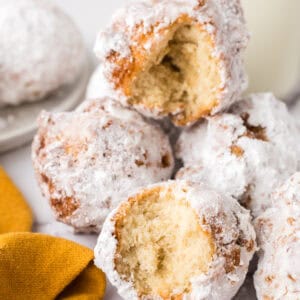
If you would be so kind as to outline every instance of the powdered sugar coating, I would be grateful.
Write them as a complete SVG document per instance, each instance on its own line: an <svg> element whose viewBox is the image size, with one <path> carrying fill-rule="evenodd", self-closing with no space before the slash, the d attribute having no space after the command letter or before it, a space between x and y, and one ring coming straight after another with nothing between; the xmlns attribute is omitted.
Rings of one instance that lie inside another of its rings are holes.
<svg viewBox="0 0 300 300"><path fill-rule="evenodd" d="M300 283L300 258L299 256L300 246L300 173L295 173L289 180L276 190L272 198L273 202L273 207L269 209L255 221L261 250L259 254L260 258L257 270L254 277L256 290L258 299L300 299L300 293L299 287Z"/></svg>
<svg viewBox="0 0 300 300"><path fill-rule="evenodd" d="M106 217L111 210L117 206L120 201L137 188L149 184L170 178L174 165L171 148L168 139L159 128L144 121L141 117L137 118L135 113L120 114L117 109L107 112L99 106L99 110L83 112L79 111L68 113L56 113L52 114L44 112L39 117L39 129L33 144L32 158L37 176L42 192L49 201L58 219L72 226L78 231L92 231L99 232ZM104 99L99 103L105 103Z"/></svg>
<svg viewBox="0 0 300 300"><path fill-rule="evenodd" d="M87 88L86 93L86 99L95 99L104 97L108 97L112 95L106 80L103 73L103 67L100 63L97 67L90 78Z"/></svg>
<svg viewBox="0 0 300 300"><path fill-rule="evenodd" d="M40 100L63 85L70 83L75 80L83 66L85 58L85 51L81 35L72 20L50 1L46 0L0 0L0 107L7 104L16 105L22 102L28 102Z"/></svg>
<svg viewBox="0 0 300 300"><path fill-rule="evenodd" d="M203 185L184 181L168 181L170 182L160 183L146 188L146 191L159 186L167 189L171 188L179 198L186 199L199 217L199 221L205 230L213 233L216 250L213 260L207 273L191 279L192 288L190 294L184 294L183 299L216 299L221 300L230 299L235 295L245 278L248 268L249 263L256 249L255 238L255 233L250 221L250 217L249 212L242 208L235 199L226 196L222 196ZM104 224L103 229L98 239L97 245L95 248L95 264L105 272L109 279L118 289L119 294L125 299L139 299L133 283L124 280L116 270L115 263L115 258L118 242L115 237L115 224L114 217L118 212L118 207L109 215ZM227 262L226 257L232 259L234 251L240 252L240 258L239 263L229 270L225 271ZM141 299L162 299L159 297L148 297L146 296ZM160 193L164 193L163 189Z"/></svg>
<svg viewBox="0 0 300 300"><path fill-rule="evenodd" d="M128 121L130 122L133 120L141 124L147 122L140 114L133 110L124 107L119 103L113 100L112 98L106 96L104 97L100 97L96 99L94 98L88 99L84 101L77 107L76 112L94 113L103 114L108 114L111 116L124 121L124 122Z"/></svg>
<svg viewBox="0 0 300 300"><path fill-rule="evenodd" d="M155 0L146 1L140 0L132 3L117 12L114 16L110 25L98 35L95 46L95 52L100 61L104 65L102 71L107 82L107 87L110 91L111 95L115 94L114 98L119 100L123 105L128 106L128 98L121 89L116 88L117 84L114 75L120 68L117 63L113 60L108 59L112 53L116 53L119 59L125 58L130 65L135 59L132 47L150 54L152 46L160 42L161 38L159 33L161 29L167 28L177 20L180 16L187 15L197 22L203 25L212 38L215 44L215 50L212 55L220 59L220 65L222 81L221 85L222 93L219 95L218 104L210 113L214 114L230 106L241 94L247 88L247 80L244 69L242 54L247 45L249 37L245 22L240 0L208 0L204 1L194 0L178 0L174 1L164 0L159 1ZM144 115L156 118L161 118L165 116L161 110L154 110L138 104L135 108ZM141 45L137 43L137 36L147 36L147 43ZM153 32L154 34L148 35Z"/></svg>
<svg viewBox="0 0 300 300"><path fill-rule="evenodd" d="M183 159L186 169L180 171L177 178L187 178L196 181L203 181L215 188L238 199L251 209L254 216L258 216L271 205L271 194L279 184L283 182L297 170L299 161L299 131L294 120L288 112L285 104L275 99L272 94L255 94L237 104L231 109L231 113L227 113L208 118L203 122L192 128L182 133L177 146L177 155Z"/></svg>

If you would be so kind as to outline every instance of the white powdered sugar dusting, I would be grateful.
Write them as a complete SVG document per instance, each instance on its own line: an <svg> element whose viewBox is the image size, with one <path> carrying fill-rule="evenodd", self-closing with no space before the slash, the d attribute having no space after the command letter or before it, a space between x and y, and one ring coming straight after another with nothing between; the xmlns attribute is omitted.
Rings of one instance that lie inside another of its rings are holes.
<svg viewBox="0 0 300 300"><path fill-rule="evenodd" d="M145 120L141 115L134 111L124 107L119 104L112 99L108 97L99 97L97 98L88 99L81 103L76 110L77 112L81 112L100 113L100 114L107 113L111 116L121 120L125 122L128 121L129 123L133 120L140 123L141 124L145 122Z"/></svg>
<svg viewBox="0 0 300 300"><path fill-rule="evenodd" d="M110 215L106 219L102 229L101 233L98 238L96 246L94 250L95 260L95 265L105 272L106 275L112 284L118 289L118 293L127 299L135 300L139 300L137 293L134 288L132 282L128 282L122 279L121 277L115 269L114 263L115 259L115 255L117 250L117 245L118 243L114 236L115 232L115 222L112 217L118 212L118 207L110 213Z"/></svg>
<svg viewBox="0 0 300 300"><path fill-rule="evenodd" d="M168 139L157 126L147 123L137 113L123 110L102 99L102 100L85 103L78 111L70 113L56 113L52 114L43 112L39 118L39 129L34 141L32 154L35 170L43 193L50 202L58 219L72 226L78 231L90 231L99 232L106 217L111 210L115 208L122 199L127 197L129 193L142 186L171 178L174 163L171 148ZM89 112L89 104L94 108ZM98 104L99 110L95 109Z"/></svg>
<svg viewBox="0 0 300 300"><path fill-rule="evenodd" d="M182 133L177 146L177 156L183 160L185 168L178 173L177 178L186 178L195 181L203 181L220 191L230 195L238 199L251 209L254 216L258 216L271 205L271 194L278 185L283 182L297 170L299 163L299 130L294 120L288 112L285 104L279 101L271 94L256 94L238 103L231 109L231 113L227 113L208 118L204 121Z"/></svg>
<svg viewBox="0 0 300 300"><path fill-rule="evenodd" d="M0 79L0 107L7 104L16 105L22 102L27 102L39 100L43 98L63 85L70 83L75 80L83 66L85 55L84 47L81 35L72 20L50 1L46 0L0 0Z"/></svg>
<svg viewBox="0 0 300 300"><path fill-rule="evenodd" d="M159 1L153 0L147 1L142 0L133 2L116 13L110 25L99 33L94 50L102 65L103 78L107 81L108 90L115 94L114 98L128 106L128 98L120 88L116 88L116 82L119 78L114 78L114 72L120 68L115 61L107 58L113 53L117 53L119 59L123 58L127 60L129 64L134 63L135 59L132 47L138 50L142 47L144 51L151 53L152 46L159 43L161 37L160 33L161 29L167 28L177 20L181 15L187 15L203 26L212 37L215 44L215 50L213 54L220 59L220 71L222 79L221 88L222 92L219 96L219 102L211 113L214 114L230 106L241 94L246 88L248 83L243 64L243 51L247 46L249 35L247 30L241 5L239 0L207 0L204 6L201 6L200 1L196 0L178 0L174 1L164 0ZM141 105L137 105L136 109L138 109L142 114L160 119L162 111L150 110ZM148 39L146 43L141 45L137 43L138 37L146 35Z"/></svg>
<svg viewBox="0 0 300 300"><path fill-rule="evenodd" d="M133 1L125 7L121 9L115 14L111 23L107 28L99 33L95 46L95 51L100 61L104 61L111 51L115 51L119 53L121 57L131 56L130 47L136 36L140 34L147 34L153 30L158 33L161 28L167 27L178 19L181 15L185 14L194 18L202 24L206 25L209 32L218 34L220 39L220 47L234 49L235 51L240 47L245 48L248 42L249 37L242 10L239 0L232 0L228 1L222 0L207 0L203 8L199 9L200 5L199 0L180 0L172 1L164 0L158 1L154 0L146 1ZM159 39L159 36L154 36L154 39Z"/></svg>
<svg viewBox="0 0 300 300"><path fill-rule="evenodd" d="M277 189L272 198L273 202L273 207L269 209L255 221L258 237L261 250L259 254L260 259L258 265L258 269L255 274L254 279L257 295L259 299L300 299L300 293L299 289L300 279L300 256L299 258L300 245L300 173L296 173L281 186Z"/></svg>
<svg viewBox="0 0 300 300"><path fill-rule="evenodd" d="M186 199L199 217L199 221L206 230L212 232L216 248L216 252L210 265L208 272L190 279L192 285L191 292L183 295L183 299L213 299L224 300L230 299L235 295L245 278L250 260L251 260L256 249L255 239L256 237L254 229L251 224L251 220L249 212L240 206L236 200L227 196L222 196L209 188L201 184L178 180L179 181L170 181L150 186L145 189L150 190L158 186L167 189L173 189L175 194L182 199ZM118 289L119 294L125 299L138 299L137 292L134 287L134 283L127 281L116 271L115 260L118 242L115 236L115 216L118 212L118 207L108 216L98 240L95 250L95 264L105 272L110 280ZM225 270L227 261L225 257L231 257L231 251L238 251L240 254L240 263L229 270ZM159 296L152 296L151 299L161 299ZM143 299L150 299L145 295ZM164 193L163 189L160 193Z"/></svg>
<svg viewBox="0 0 300 300"><path fill-rule="evenodd" d="M110 93L110 91L106 91L107 87L107 84L103 84L105 83L105 78L103 81L103 72L100 64L94 71L91 77L90 78L86 91L86 99L96 99L103 96L111 94Z"/></svg>

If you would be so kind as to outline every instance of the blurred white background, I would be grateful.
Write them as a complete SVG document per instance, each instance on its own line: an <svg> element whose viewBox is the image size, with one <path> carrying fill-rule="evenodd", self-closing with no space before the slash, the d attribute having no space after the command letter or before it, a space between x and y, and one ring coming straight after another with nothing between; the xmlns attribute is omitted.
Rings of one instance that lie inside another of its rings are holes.
<svg viewBox="0 0 300 300"><path fill-rule="evenodd" d="M80 0L52 0L55 2L67 12L74 20L81 30L86 42L88 47L92 49L96 36L97 32L106 25L107 25L114 11L130 1L124 0L86 0L88 1Z"/></svg>
<svg viewBox="0 0 300 300"><path fill-rule="evenodd" d="M276 96L286 98L290 96L295 90L300 90L300 15L300 0L241 0L244 6L245 13L251 35L250 44L247 53L246 63L250 80L250 91L258 92L265 91L270 91L274 92Z"/></svg>

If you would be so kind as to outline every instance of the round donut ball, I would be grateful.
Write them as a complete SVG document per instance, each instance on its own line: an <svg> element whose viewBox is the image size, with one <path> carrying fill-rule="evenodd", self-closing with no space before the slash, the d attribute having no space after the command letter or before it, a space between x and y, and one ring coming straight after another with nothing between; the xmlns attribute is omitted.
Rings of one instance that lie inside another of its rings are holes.
<svg viewBox="0 0 300 300"><path fill-rule="evenodd" d="M277 186L298 170L300 151L299 143L300 133L294 118L289 113L285 104L277 99L271 94L254 94L233 106L229 112L209 118L195 126L183 132L177 144L177 156L183 160L185 168L178 172L177 178L205 182L215 189L239 199L246 207L250 209L255 217L259 215L272 204L271 195Z"/></svg>
<svg viewBox="0 0 300 300"><path fill-rule="evenodd" d="M70 18L50 1L46 0L0 0L0 106L9 104L16 105L25 102L32 102L42 99L62 86L73 82L82 70L85 59L85 49L81 35L74 23Z"/></svg>
<svg viewBox="0 0 300 300"><path fill-rule="evenodd" d="M126 106L133 107L141 113L149 117L160 119L168 116L176 126L185 126L194 123L204 116L214 114L227 108L237 99L247 86L247 81L244 69L243 54L248 42L248 35L241 5L239 0L179 0L175 1L165 0L158 1L154 0L138 0L131 3L116 13L110 25L98 34L94 51L103 66L104 77L111 92L116 94L115 98Z"/></svg>
<svg viewBox="0 0 300 300"><path fill-rule="evenodd" d="M32 153L34 166L42 192L49 202L59 220L74 227L76 231L87 232L99 232L108 213L133 191L142 186L171 178L174 162L171 148L167 136L156 126L147 122L135 112L119 110L112 105L109 111L110 100L101 100L97 103L94 99L91 112L87 107L79 111L68 113L52 113L43 112L40 116L38 122L39 127L38 132L34 140Z"/></svg>
<svg viewBox="0 0 300 300"><path fill-rule="evenodd" d="M300 242L299 238L300 232L300 173L296 173L277 189L272 198L274 205L258 218L256 219L255 224L257 231L260 249L258 268L254 277L254 281L258 299L300 299L300 293L299 289L300 281L300 258L299 254L300 248Z"/></svg>
<svg viewBox="0 0 300 300"><path fill-rule="evenodd" d="M217 193L204 185L183 181L169 181L144 188L132 195L108 216L98 240L95 250L95 264L104 271L112 284L116 286L120 295L125 299L131 300L140 299L232 299L245 279L249 263L256 249L255 234L249 212L245 209L234 199Z"/></svg>

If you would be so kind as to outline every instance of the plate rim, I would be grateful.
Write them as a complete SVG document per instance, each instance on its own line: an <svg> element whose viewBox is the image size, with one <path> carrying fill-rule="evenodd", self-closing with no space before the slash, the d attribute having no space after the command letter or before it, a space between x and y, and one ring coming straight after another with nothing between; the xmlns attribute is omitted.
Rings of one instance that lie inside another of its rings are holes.
<svg viewBox="0 0 300 300"><path fill-rule="evenodd" d="M86 63L84 64L80 73L81 75L72 83L60 88L62 89L73 85L76 87L70 90L68 97L72 97L74 99L67 105L63 105L64 99L62 99L62 104L59 108L59 110L54 107L50 110L51 112L60 111L67 111L73 109L82 101L85 94L88 82L92 71L91 60L88 54L87 55ZM12 150L25 144L31 141L37 128L37 124L36 120L29 125L25 126L20 126L6 134L4 133L0 138L0 154ZM39 101L42 102L47 99ZM60 89L56 92L59 93ZM39 116L37 114L36 118ZM5 128L2 130L5 131Z"/></svg>

